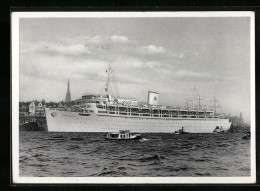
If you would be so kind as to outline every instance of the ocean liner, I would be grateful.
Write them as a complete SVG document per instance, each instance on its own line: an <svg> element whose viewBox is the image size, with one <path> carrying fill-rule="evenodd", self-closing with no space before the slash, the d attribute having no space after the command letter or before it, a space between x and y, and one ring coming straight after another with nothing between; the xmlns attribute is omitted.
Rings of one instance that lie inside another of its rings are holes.
<svg viewBox="0 0 260 191"><path fill-rule="evenodd" d="M106 70L108 76L105 87L105 93L102 94L90 93L83 95L82 98L73 101L65 108L45 108L48 131L61 132L117 132L121 130L130 130L131 132L150 133L173 133L183 128L190 133L213 133L215 129L222 129L226 133L230 128L231 124L228 118L223 118L216 114L216 110L208 110L194 107L190 108L178 108L170 106L163 106L158 104L159 94L153 91L149 91L147 102L141 102L133 98L124 98L120 97L114 74L114 70L110 67Z"/></svg>

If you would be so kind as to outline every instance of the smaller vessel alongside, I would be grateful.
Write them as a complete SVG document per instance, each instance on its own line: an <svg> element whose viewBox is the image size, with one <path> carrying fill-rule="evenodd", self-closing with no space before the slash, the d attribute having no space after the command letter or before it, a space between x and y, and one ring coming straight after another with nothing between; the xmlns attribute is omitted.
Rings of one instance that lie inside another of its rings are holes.
<svg viewBox="0 0 260 191"><path fill-rule="evenodd" d="M178 130L180 131L175 131L175 134L179 134L177 135L182 134L187 134L189 133L184 131L184 127L181 127L183 128Z"/></svg>
<svg viewBox="0 0 260 191"><path fill-rule="evenodd" d="M242 137L242 139L250 139L251 137L251 133L249 132L245 132L245 136Z"/></svg>
<svg viewBox="0 0 260 191"><path fill-rule="evenodd" d="M213 131L213 133L224 133L224 131L222 127L221 125L221 127L217 126Z"/></svg>
<svg viewBox="0 0 260 191"><path fill-rule="evenodd" d="M129 130L121 130L117 133L118 132L108 133L107 134L106 139L111 140L137 140L142 139L141 134L134 134L132 135Z"/></svg>

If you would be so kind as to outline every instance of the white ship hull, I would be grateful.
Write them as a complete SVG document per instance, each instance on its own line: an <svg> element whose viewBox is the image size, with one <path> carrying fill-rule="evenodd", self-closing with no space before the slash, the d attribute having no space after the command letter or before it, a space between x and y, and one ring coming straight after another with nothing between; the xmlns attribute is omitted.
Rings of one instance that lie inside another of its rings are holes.
<svg viewBox="0 0 260 191"><path fill-rule="evenodd" d="M146 133L173 133L177 131L183 127L186 132L195 133L213 133L214 129L218 126L223 128L224 132L227 132L230 128L231 124L228 119L210 118L164 118L131 116L107 115L99 115L83 116L76 112L62 111L56 110L46 109L46 116L48 131L53 132L117 132L120 130L130 130L131 132Z"/></svg>

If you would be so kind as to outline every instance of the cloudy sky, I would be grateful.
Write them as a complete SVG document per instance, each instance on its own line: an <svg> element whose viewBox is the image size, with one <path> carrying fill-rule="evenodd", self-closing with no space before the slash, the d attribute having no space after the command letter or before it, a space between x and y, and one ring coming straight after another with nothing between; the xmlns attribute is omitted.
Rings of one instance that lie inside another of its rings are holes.
<svg viewBox="0 0 260 191"><path fill-rule="evenodd" d="M186 104L186 99L191 93L191 88L196 87L202 96L212 97L216 96L224 111L233 115L238 115L241 111L248 122L250 111L250 21L248 17L238 18L173 18L37 18L20 18L20 101L39 99L44 99L48 101L60 101L65 99L68 77L70 81L72 99L76 99L88 92L99 93L104 87L107 75L105 71L109 64L114 68L121 96L139 98L137 99L147 101L147 92L150 90L159 92L159 104L182 106Z"/></svg>

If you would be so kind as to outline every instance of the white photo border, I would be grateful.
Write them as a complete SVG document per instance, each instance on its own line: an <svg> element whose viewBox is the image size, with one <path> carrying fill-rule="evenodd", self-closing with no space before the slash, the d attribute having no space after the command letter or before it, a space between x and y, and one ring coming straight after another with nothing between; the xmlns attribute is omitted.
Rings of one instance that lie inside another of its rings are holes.
<svg viewBox="0 0 260 191"><path fill-rule="evenodd" d="M251 11L228 11L206 12L202 11L190 12L171 12L166 12L12 12L11 17L11 56L12 64L11 62L12 90L12 180L14 184L22 183L39 184L66 183L75 184L79 183L96 184L206 184L229 184L233 183L237 184L246 183L256 183L256 151L255 144L256 146L255 137L255 14ZM51 17L58 18L94 18L103 17L107 18L126 17L204 17L250 17L250 59L251 101L251 112L250 116L251 120L251 175L248 177L20 177L19 174L19 18L49 18Z"/></svg>

